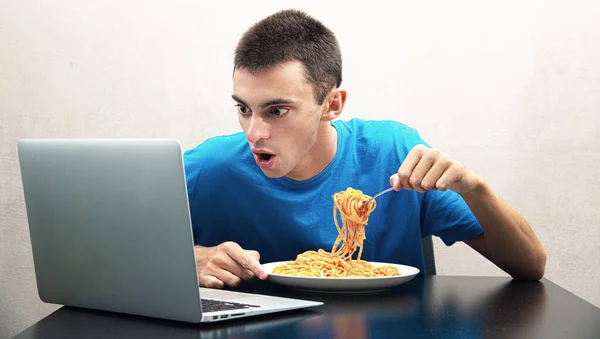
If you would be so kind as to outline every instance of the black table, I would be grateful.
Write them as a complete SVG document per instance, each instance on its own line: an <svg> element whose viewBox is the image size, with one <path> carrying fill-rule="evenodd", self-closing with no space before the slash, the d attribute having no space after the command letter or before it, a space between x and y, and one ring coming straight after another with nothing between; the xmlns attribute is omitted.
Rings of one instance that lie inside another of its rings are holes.
<svg viewBox="0 0 600 339"><path fill-rule="evenodd" d="M324 305L317 308L244 318L210 324L192 324L69 307L63 307L17 335L16 339L37 338L41 339L62 338L286 338L486 338L600 338L600 309L546 279L536 282L523 282L501 277L490 277L418 276L411 281L386 292L367 295L333 295L311 294L290 290L263 282L264 293L325 301Z"/></svg>

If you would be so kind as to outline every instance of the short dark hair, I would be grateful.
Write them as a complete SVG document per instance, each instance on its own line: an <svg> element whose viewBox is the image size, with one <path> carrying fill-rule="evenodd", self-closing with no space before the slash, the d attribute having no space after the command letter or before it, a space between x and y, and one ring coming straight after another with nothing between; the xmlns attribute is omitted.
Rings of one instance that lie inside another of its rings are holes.
<svg viewBox="0 0 600 339"><path fill-rule="evenodd" d="M322 103L330 89L340 87L342 79L342 63L340 47L334 33L320 22L302 11L291 9L277 12L257 22L246 31L240 40L235 51L234 69L244 68L251 72L257 72L285 62L297 60L301 62L305 69L307 81L314 86L314 95L318 104Z"/></svg>

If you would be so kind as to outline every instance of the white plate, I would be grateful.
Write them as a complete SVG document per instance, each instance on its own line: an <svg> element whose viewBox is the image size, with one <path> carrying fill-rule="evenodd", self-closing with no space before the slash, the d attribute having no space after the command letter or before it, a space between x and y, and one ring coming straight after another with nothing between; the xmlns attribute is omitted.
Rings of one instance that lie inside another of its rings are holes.
<svg viewBox="0 0 600 339"><path fill-rule="evenodd" d="M351 278L317 277L293 276L278 274L272 274L273 269L278 265L287 263L290 261L282 261L263 264L263 268L268 274L268 279L276 283L297 289L314 291L350 293L370 293L385 290L409 281L421 271L417 268L410 266L396 264L376 262L369 262L376 266L389 265L397 267L401 276L379 277Z"/></svg>

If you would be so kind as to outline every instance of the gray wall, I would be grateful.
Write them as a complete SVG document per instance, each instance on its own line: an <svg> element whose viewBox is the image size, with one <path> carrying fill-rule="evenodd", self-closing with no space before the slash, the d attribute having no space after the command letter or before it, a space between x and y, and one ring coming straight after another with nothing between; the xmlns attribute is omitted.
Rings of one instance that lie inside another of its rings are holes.
<svg viewBox="0 0 600 339"><path fill-rule="evenodd" d="M354 5L315 1L302 6L330 26L338 35L344 55L344 85L350 94L343 118L356 117L399 120L417 128L428 141L484 175L497 192L528 218L548 252L547 278L600 307L600 209L598 203L600 156L600 5L595 1L452 1L437 1L426 3L402 1L393 8L373 1ZM38 301L16 150L19 137L177 137L189 149L207 137L239 130L231 96L231 54L239 35L253 22L293 1L238 2L229 9L223 2L177 1L16 1L0 0L0 338L14 335L57 308ZM505 275L461 243L448 248L435 240L440 275Z"/></svg>

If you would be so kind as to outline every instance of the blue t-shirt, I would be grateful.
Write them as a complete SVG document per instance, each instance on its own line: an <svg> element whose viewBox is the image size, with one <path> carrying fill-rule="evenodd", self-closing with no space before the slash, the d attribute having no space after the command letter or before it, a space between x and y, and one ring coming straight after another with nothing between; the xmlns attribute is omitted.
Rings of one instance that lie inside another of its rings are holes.
<svg viewBox="0 0 600 339"><path fill-rule="evenodd" d="M267 178L256 163L243 133L210 138L198 146L185 152L184 158L195 244L206 246L214 246L227 241L237 242L243 249L256 250L260 253L262 263L295 259L298 254L308 250L322 249L330 251L338 234L333 219L333 194L351 187L371 196L390 186L389 177L396 172L409 151L417 144L426 144L414 129L394 121L368 121L353 119L349 121L334 120L332 124L338 132L338 145L335 157L325 170L307 181L296 181L286 178ZM370 216L365 229L366 235L361 260L405 264L424 270L421 238L430 235L437 235L449 246L456 242L470 239L484 232L461 196L452 191L429 191L422 193L414 191L402 190L389 193L377 198L377 206Z"/></svg>

